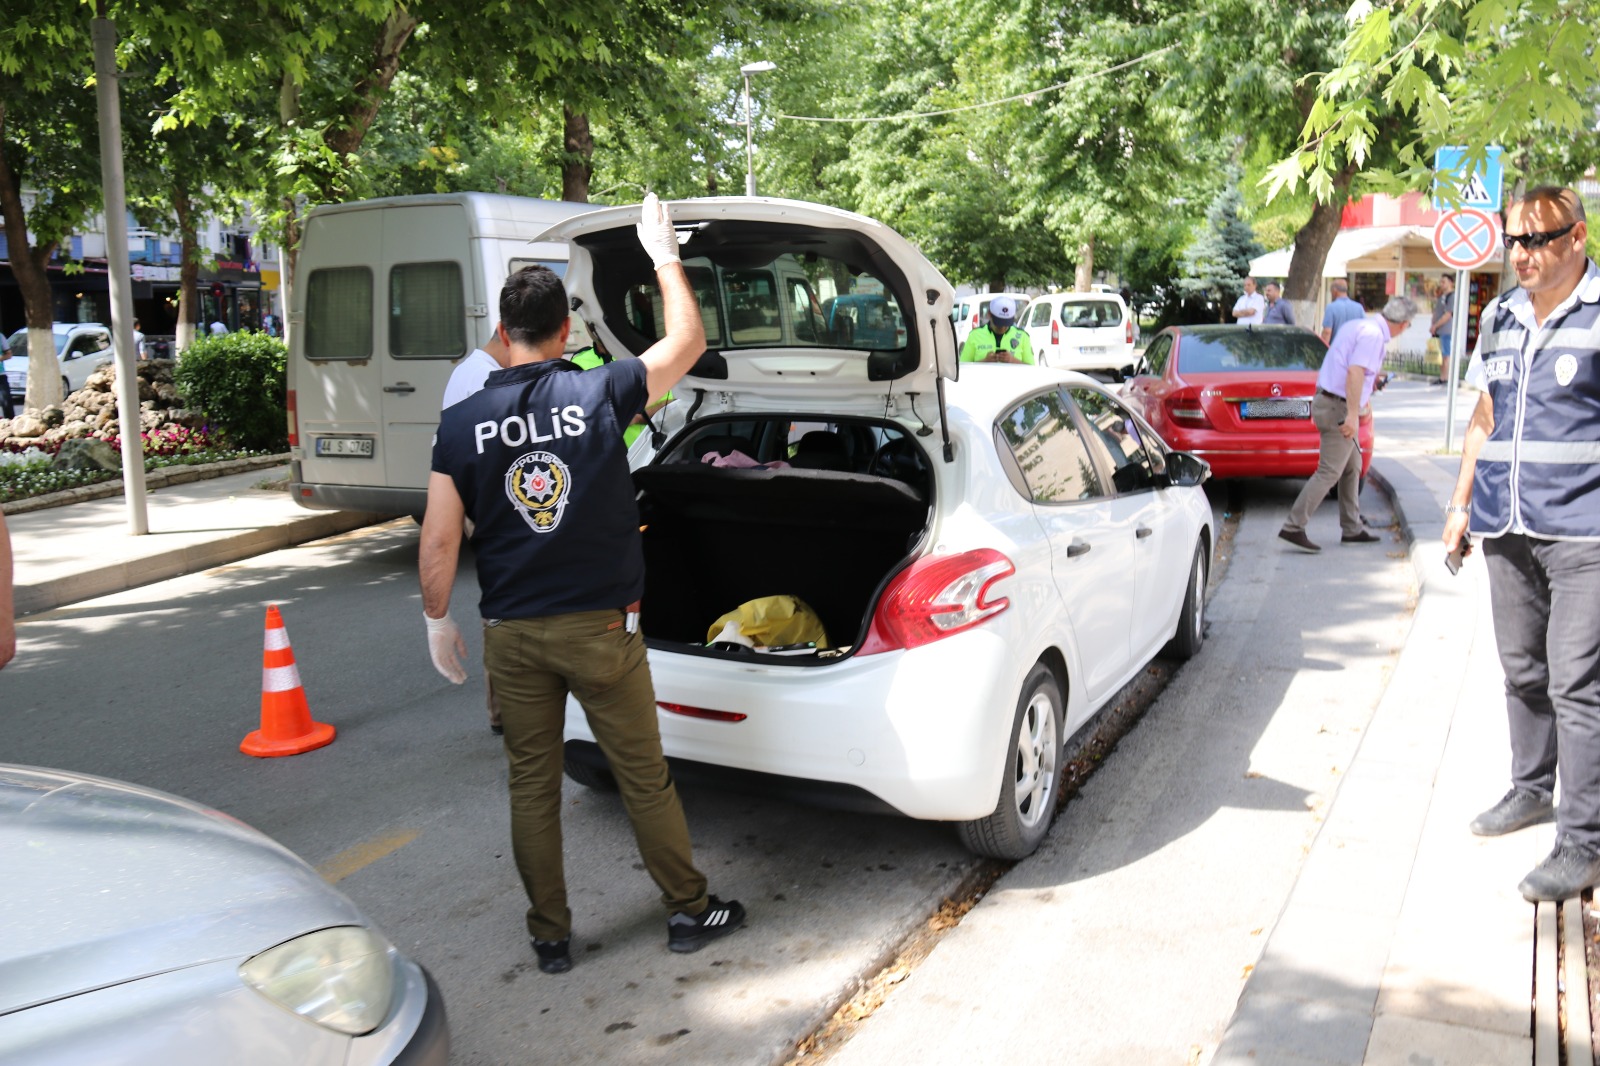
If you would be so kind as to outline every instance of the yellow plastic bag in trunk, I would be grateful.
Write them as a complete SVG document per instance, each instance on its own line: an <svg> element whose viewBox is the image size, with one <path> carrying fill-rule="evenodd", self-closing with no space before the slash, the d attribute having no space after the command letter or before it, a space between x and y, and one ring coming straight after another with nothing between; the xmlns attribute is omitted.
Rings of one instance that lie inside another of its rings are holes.
<svg viewBox="0 0 1600 1066"><path fill-rule="evenodd" d="M820 649L830 647L822 622L815 611L798 598L788 595L774 595L749 600L717 619L707 631L706 643L714 641L729 621L737 623L742 634L752 640L757 647L774 647L812 642Z"/></svg>

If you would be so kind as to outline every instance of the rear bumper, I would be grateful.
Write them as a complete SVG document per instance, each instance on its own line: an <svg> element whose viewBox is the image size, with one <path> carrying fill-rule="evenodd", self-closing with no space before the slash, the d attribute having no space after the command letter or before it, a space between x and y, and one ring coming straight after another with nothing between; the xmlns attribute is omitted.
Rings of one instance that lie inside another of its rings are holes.
<svg viewBox="0 0 1600 1066"><path fill-rule="evenodd" d="M825 666L775 666L651 649L650 664L658 701L746 715L741 722L716 721L658 710L664 754L685 764L686 772L712 768L737 771L735 784L831 806L891 810L922 820L964 821L984 817L994 810L1021 680L1021 660L999 632L978 629L908 651L853 657ZM568 702L566 738L593 744L594 738L580 705Z"/></svg>
<svg viewBox="0 0 1600 1066"><path fill-rule="evenodd" d="M1299 440L1267 439L1251 439L1249 435L1207 431L1171 432L1163 430L1162 437L1173 448L1197 455L1209 463L1215 478L1270 477L1311 477L1318 465L1320 446L1316 434ZM1362 474L1366 473L1373 456L1369 422L1362 427Z"/></svg>
<svg viewBox="0 0 1600 1066"><path fill-rule="evenodd" d="M303 508L317 510L358 510L376 514L421 516L424 512L427 495L426 490L377 486L357 486L322 484L292 480L288 487L291 497Z"/></svg>

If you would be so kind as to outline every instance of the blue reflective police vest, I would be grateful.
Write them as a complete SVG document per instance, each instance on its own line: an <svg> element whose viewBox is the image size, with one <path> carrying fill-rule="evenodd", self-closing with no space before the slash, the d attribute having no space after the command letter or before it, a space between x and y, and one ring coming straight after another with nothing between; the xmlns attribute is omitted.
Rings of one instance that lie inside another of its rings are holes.
<svg viewBox="0 0 1600 1066"><path fill-rule="evenodd" d="M1538 329L1530 331L1509 306L1530 299L1520 291L1499 297L1484 314L1483 320L1492 324L1479 343L1484 379L1493 407L1494 427L1477 455L1471 507L1470 531L1488 537L1516 531L1547 539L1600 540L1600 271L1591 260L1573 296Z"/></svg>

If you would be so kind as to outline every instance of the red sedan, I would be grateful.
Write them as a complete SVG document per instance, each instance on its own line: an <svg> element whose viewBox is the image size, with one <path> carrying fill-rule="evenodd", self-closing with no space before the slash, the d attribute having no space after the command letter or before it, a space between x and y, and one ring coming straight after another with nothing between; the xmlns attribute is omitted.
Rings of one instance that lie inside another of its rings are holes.
<svg viewBox="0 0 1600 1066"><path fill-rule="evenodd" d="M1156 336L1146 349L1140 374L1128 379L1123 392L1171 447L1198 455L1208 461L1215 477L1308 477L1317 469L1320 439L1309 413L1327 346L1312 332L1289 326L1200 325L1168 328ZM1359 433L1363 475L1370 464L1373 444L1371 413L1363 412Z"/></svg>

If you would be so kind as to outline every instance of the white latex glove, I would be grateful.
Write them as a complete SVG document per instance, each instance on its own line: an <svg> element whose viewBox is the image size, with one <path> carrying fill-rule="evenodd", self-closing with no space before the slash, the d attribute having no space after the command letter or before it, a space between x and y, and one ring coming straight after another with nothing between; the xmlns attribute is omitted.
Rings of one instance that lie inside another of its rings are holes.
<svg viewBox="0 0 1600 1066"><path fill-rule="evenodd" d="M466 679L464 664L467 650L459 630L447 611L443 618L435 619L424 614L428 637L430 654L434 665L440 674L454 684L462 684Z"/></svg>
<svg viewBox="0 0 1600 1066"><path fill-rule="evenodd" d="M647 193L643 202L641 220L636 227L639 240L657 270L670 263L680 262L678 241L667 208L660 203L655 193Z"/></svg>

